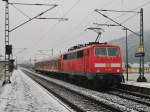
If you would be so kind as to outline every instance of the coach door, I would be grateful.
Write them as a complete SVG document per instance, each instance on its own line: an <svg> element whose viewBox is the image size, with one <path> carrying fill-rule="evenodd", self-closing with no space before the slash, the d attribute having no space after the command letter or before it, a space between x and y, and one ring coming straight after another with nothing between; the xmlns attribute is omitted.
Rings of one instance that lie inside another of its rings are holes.
<svg viewBox="0 0 150 112"><path fill-rule="evenodd" d="M86 49L84 55L84 72L89 72L89 63L90 65L89 60L90 53L89 49Z"/></svg>

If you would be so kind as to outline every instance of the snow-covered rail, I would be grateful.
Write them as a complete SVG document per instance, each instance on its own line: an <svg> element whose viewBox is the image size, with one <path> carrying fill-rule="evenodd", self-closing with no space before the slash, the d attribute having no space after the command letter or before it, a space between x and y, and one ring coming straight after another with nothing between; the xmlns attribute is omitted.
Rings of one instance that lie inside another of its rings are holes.
<svg viewBox="0 0 150 112"><path fill-rule="evenodd" d="M145 105L150 106L150 95L146 95L141 93L129 91L128 90L124 90L116 88L111 88L112 90L107 93L118 96L122 98L137 102Z"/></svg>

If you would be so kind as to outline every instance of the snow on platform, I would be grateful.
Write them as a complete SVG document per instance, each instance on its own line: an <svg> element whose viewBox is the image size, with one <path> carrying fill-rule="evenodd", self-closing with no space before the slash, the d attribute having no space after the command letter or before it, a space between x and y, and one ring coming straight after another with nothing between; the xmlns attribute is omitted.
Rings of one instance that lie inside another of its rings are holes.
<svg viewBox="0 0 150 112"><path fill-rule="evenodd" d="M56 97L49 93L43 88L27 76L21 71L19 70L15 70L17 71L14 71L13 75L11 78L12 83L10 84L6 84L2 89L1 87L2 92L0 94L0 112L68 112L72 111L71 109L64 104L58 99Z"/></svg>
<svg viewBox="0 0 150 112"><path fill-rule="evenodd" d="M139 73L129 73L128 76L128 80L131 81L135 81L136 82L139 76ZM145 73L144 75L147 80L147 82L149 82L150 84L150 73ZM127 76L127 75L125 72L124 75L123 73L125 80Z"/></svg>
<svg viewBox="0 0 150 112"><path fill-rule="evenodd" d="M150 88L150 83L148 82L140 82L130 81L126 81L125 84L127 85L131 85L139 87L148 88Z"/></svg>
<svg viewBox="0 0 150 112"><path fill-rule="evenodd" d="M148 73L147 73L144 75L147 80L147 82L137 82L137 80L139 76L139 74L137 73L129 73L128 75L128 79L129 81L125 81L126 86L127 85L131 85L140 87L149 88L150 88L150 74ZM123 74L125 79L126 80L127 75L126 74L126 73Z"/></svg>

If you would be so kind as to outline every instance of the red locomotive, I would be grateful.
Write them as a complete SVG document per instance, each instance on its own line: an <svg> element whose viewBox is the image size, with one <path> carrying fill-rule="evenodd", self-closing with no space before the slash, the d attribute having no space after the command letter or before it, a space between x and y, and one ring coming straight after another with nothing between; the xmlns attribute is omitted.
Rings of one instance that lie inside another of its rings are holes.
<svg viewBox="0 0 150 112"><path fill-rule="evenodd" d="M86 80L94 82L94 85L108 85L119 84L119 83L124 81L123 75L122 64L122 59L121 52L119 46L109 44L105 43L101 43L93 42L95 43L90 43L88 44L75 46L68 50L69 51L56 58L38 62L35 65L35 70L41 72L50 72L59 76L62 75L68 77L75 78L73 79L81 80L82 78L82 82Z"/></svg>

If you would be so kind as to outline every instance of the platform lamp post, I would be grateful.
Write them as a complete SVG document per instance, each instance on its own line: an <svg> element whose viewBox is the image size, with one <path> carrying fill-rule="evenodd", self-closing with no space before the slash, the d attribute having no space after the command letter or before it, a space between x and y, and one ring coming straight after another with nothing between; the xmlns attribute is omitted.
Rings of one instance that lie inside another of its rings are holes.
<svg viewBox="0 0 150 112"><path fill-rule="evenodd" d="M128 46L127 33L128 30L126 28L122 29L125 30L126 34L126 68L125 66L126 70L126 75L127 73L126 79L128 82L128 66L129 68L128 59Z"/></svg>
<svg viewBox="0 0 150 112"><path fill-rule="evenodd" d="M110 10L103 10L95 9L95 11L104 17L117 24L118 25L122 26L126 31L127 31L127 30L131 32L139 37L140 37L140 42L139 49L140 49L136 54L135 52L135 57L140 57L140 66L139 73L140 73L138 78L137 81L140 82L145 82L147 81L145 77L144 76L144 58L145 54L144 49L144 43L143 28L143 8L141 8L139 12L137 11L124 11ZM140 14L140 34L135 32L123 25L111 18L102 13L101 12L103 11L118 12L123 12L132 13L136 13Z"/></svg>

